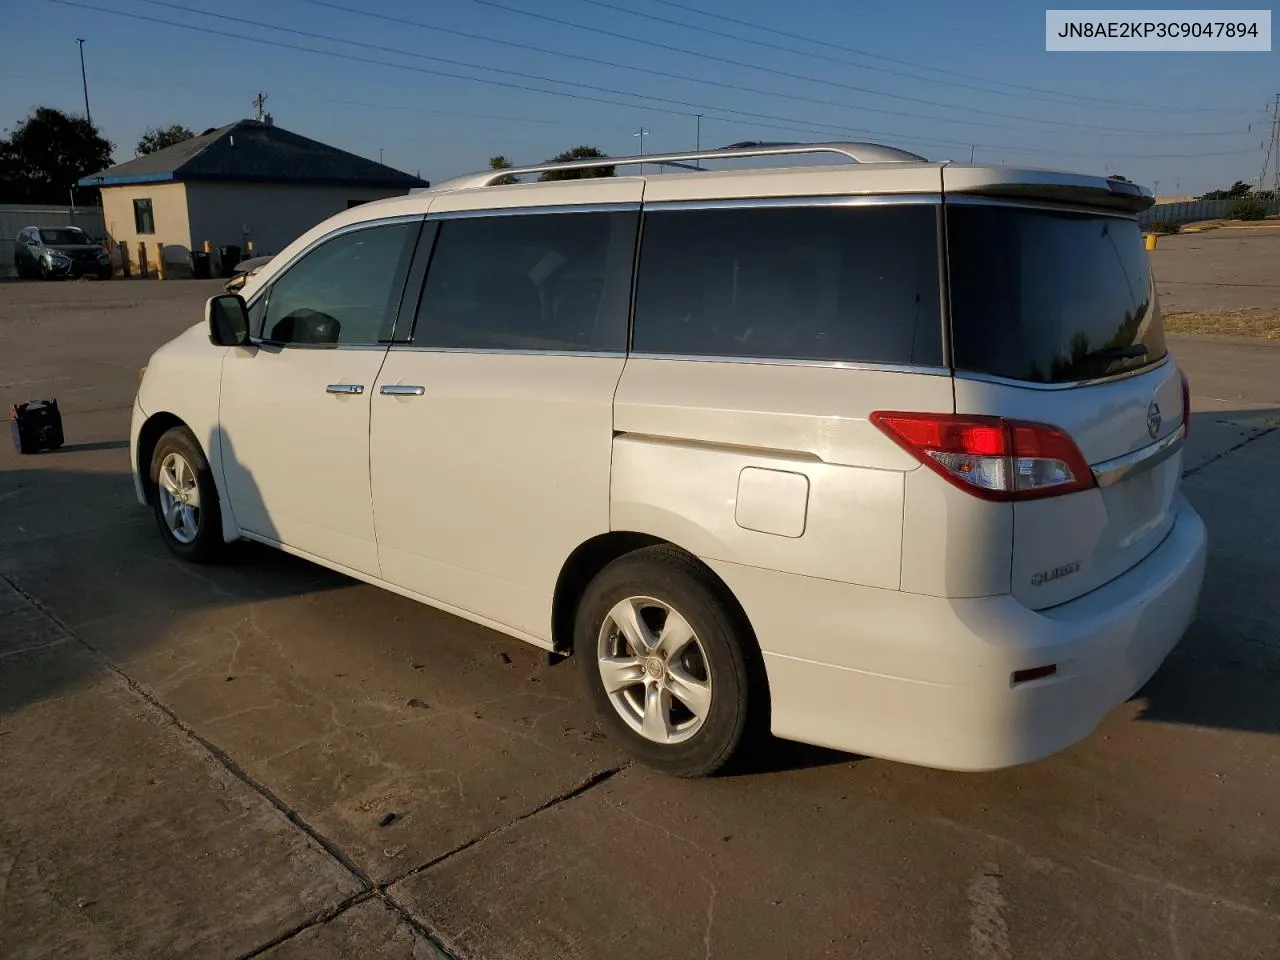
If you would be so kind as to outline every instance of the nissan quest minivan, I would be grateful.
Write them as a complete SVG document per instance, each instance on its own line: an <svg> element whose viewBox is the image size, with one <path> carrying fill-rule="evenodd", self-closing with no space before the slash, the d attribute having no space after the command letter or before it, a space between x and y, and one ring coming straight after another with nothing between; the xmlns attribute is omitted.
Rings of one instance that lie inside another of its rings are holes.
<svg viewBox="0 0 1280 960"><path fill-rule="evenodd" d="M714 773L760 733L954 771L989 769L1040 759L1081 739L1153 674L1193 619L1205 567L1206 529L1179 489L1189 407L1187 382L1169 352L1136 216L1153 197L1127 180L939 161L868 143L792 145L741 144L724 150L487 172L340 213L292 243L235 295L212 298L204 321L156 351L145 370L132 415L131 449L137 492L178 557L205 563L236 539L257 540L564 655L573 653L601 723L641 761L683 777ZM699 170L705 160L821 155L836 163L760 169ZM589 176L604 165L635 171L641 162L673 167L661 175ZM589 177L498 186L498 179L551 171Z"/></svg>

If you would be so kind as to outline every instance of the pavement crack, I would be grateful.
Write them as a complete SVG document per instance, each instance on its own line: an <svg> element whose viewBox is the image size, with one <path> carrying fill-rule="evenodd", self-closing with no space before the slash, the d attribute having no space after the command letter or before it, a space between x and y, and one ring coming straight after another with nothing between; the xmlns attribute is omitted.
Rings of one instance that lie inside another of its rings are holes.
<svg viewBox="0 0 1280 960"><path fill-rule="evenodd" d="M1223 459L1232 453L1254 442L1280 430L1280 426L1272 426L1260 430L1242 440L1238 443L1224 450L1205 461L1183 471L1182 475L1184 479L1201 471L1206 467Z"/></svg>
<svg viewBox="0 0 1280 960"><path fill-rule="evenodd" d="M599 771L591 775L575 786L554 796L536 807L503 824L486 831L423 863L413 867L378 884L378 891L384 892L397 883L417 875L514 826L521 822L574 798L607 781L633 764L627 763L620 766Z"/></svg>
<svg viewBox="0 0 1280 960"><path fill-rule="evenodd" d="M373 889L364 889L335 905L315 914L268 941L238 956L236 960L251 960L313 927L327 923L344 913L352 907L367 901L375 896Z"/></svg>

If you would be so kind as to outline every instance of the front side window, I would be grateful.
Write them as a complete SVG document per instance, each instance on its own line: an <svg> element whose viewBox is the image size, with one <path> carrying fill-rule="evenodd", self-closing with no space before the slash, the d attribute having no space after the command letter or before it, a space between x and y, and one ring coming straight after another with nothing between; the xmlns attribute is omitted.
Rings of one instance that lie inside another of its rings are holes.
<svg viewBox="0 0 1280 960"><path fill-rule="evenodd" d="M339 235L310 250L273 283L268 293L261 337L276 343L314 345L373 344L389 339L421 221L413 221L366 228Z"/></svg>
<svg viewBox="0 0 1280 960"><path fill-rule="evenodd" d="M151 198L133 200L133 205L135 221L135 232L140 235L150 235L155 233L154 219Z"/></svg>
<svg viewBox="0 0 1280 960"><path fill-rule="evenodd" d="M678 356L861 362L938 367L943 362L936 207L928 203L861 206L759 207L649 211L646 216L637 287L633 348L636 352Z"/></svg>
<svg viewBox="0 0 1280 960"><path fill-rule="evenodd" d="M947 221L954 359L956 369L1030 382L1057 383L1095 379L1136 370L1164 359L1166 352L1163 330L1138 222L1115 216L1003 206L948 204Z"/></svg>
<svg viewBox="0 0 1280 960"><path fill-rule="evenodd" d="M414 345L467 350L511 350L609 352L626 350L627 317L638 213L618 212L530 214L471 217L442 221L412 337Z"/></svg>

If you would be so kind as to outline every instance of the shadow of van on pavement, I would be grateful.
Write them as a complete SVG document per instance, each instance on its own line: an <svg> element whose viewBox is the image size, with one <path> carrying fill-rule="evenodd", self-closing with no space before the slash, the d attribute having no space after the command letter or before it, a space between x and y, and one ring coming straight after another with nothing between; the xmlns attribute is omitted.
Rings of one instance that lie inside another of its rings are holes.
<svg viewBox="0 0 1280 960"><path fill-rule="evenodd" d="M1280 588L1280 489L1274 480L1280 473L1280 408L1193 414L1187 457L1184 461L1183 491L1201 515L1208 529L1209 551L1205 581L1195 622L1159 671L1135 697L1146 702L1140 716L1142 720L1275 734L1280 732Z"/></svg>

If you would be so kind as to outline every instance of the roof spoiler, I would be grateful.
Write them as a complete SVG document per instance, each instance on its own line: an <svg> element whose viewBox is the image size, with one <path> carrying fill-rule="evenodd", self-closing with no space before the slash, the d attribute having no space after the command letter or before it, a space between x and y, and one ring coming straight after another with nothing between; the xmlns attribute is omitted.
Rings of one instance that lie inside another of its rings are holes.
<svg viewBox="0 0 1280 960"><path fill-rule="evenodd" d="M1149 208L1156 202L1153 193L1143 186L1118 176L1103 177L999 166L948 164L943 168L943 187L948 195L969 195L1016 200L1036 200L1113 210L1136 214Z"/></svg>

